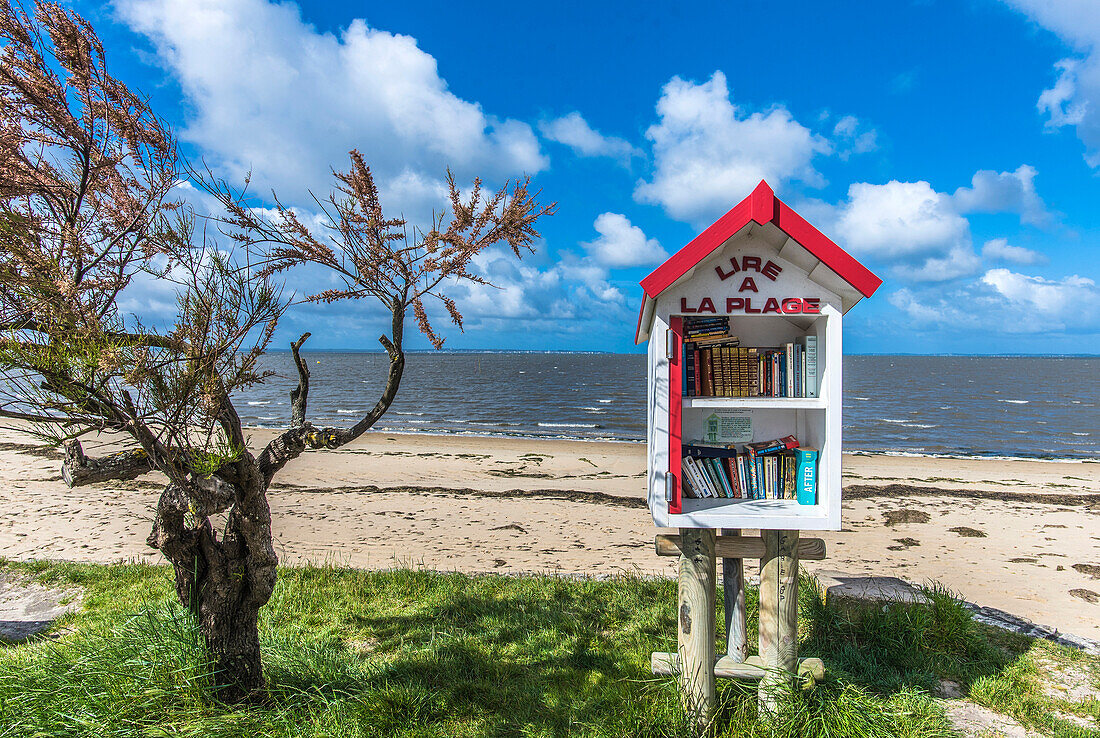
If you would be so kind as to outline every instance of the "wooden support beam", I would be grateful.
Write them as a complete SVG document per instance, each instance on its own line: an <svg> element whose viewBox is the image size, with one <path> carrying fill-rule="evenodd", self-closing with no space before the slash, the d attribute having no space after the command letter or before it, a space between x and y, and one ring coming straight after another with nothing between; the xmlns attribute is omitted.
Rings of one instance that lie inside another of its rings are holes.
<svg viewBox="0 0 1100 738"><path fill-rule="evenodd" d="M759 628L759 654L765 673L759 686L758 701L762 710L771 712L776 709L782 685L794 675L797 666L798 552L798 531L765 530L760 533L766 550L761 562Z"/></svg>
<svg viewBox="0 0 1100 738"><path fill-rule="evenodd" d="M712 529L681 529L682 550L679 563L677 620L678 628L679 685L685 713L696 728L703 730L708 725L715 708L715 686L713 658L716 648L715 602L716 598L716 568L715 549L716 531Z"/></svg>
<svg viewBox="0 0 1100 738"><path fill-rule="evenodd" d="M743 662L736 662L727 656L717 655L715 659L714 672L716 678L729 678L759 680L763 678L766 671L759 656L750 656ZM797 674L799 679L809 684L824 679L825 670L823 662L818 658L804 658L798 660ZM655 652L651 656L651 670L654 675L663 676L679 674L679 660L676 654Z"/></svg>
<svg viewBox="0 0 1100 738"><path fill-rule="evenodd" d="M716 538L715 553L720 558L763 559L765 556L765 542L758 538L723 536ZM826 546L824 540L816 538L803 538L797 540L797 557L801 560L823 560L826 555ZM680 536L675 534L662 534L655 537L655 547L657 555L666 556L681 556L681 545Z"/></svg>
<svg viewBox="0 0 1100 738"><path fill-rule="evenodd" d="M724 606L726 633L726 655L735 662L744 662L747 657L747 638L743 558L722 558ZM725 538L737 538L741 536L740 529L723 529L721 540Z"/></svg>

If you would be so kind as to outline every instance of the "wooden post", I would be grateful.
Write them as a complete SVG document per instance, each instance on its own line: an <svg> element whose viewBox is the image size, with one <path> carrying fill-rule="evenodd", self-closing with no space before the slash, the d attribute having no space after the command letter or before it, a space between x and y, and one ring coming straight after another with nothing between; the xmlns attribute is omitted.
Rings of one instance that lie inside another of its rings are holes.
<svg viewBox="0 0 1100 738"><path fill-rule="evenodd" d="M716 568L715 549L716 531L712 529L681 529L682 552L679 563L677 622L680 690L685 712L698 729L703 729L709 722L715 706L715 678L714 673L716 646Z"/></svg>
<svg viewBox="0 0 1100 738"><path fill-rule="evenodd" d="M758 694L759 704L763 710L774 711L783 684L789 684L797 668L798 559L797 555L798 531L765 530L761 532L765 547L765 555L761 562L759 637L759 654L765 673L761 680Z"/></svg>
<svg viewBox="0 0 1100 738"><path fill-rule="evenodd" d="M743 663L747 657L747 639L745 605L744 564L742 558L722 558L724 607L727 644L726 654L734 663ZM724 537L741 537L740 529L723 529L722 533Z"/></svg>

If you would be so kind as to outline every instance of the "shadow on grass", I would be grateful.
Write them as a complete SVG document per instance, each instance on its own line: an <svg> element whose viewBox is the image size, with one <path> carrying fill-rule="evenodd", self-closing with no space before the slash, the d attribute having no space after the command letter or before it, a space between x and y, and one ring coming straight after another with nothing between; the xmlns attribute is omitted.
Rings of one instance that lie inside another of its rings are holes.
<svg viewBox="0 0 1100 738"><path fill-rule="evenodd" d="M675 581L626 577L608 581L568 580L549 577L478 577L417 571L368 572L328 568L283 569L273 600L264 608L261 627L270 702L262 707L239 708L214 702L192 623L169 599L131 618L106 617L110 590L140 591L141 581L113 581L110 567L100 567L94 576L79 572L99 610L75 618L76 633L61 640L0 651L0 735L45 735L497 736L690 736L694 732L683 724L674 680L649 674L650 652L675 650ZM782 712L769 721L756 720L755 686L724 682L719 689L720 708L710 733L723 736L907 736L929 738L952 734L930 695L944 677L966 686L1005 667L1016 656L991 639L947 593L933 590L931 608L874 611L856 621L823 605L811 580L800 586L800 627L803 655L823 657L829 676L813 690L784 695ZM756 639L756 591L748 591L750 644Z"/></svg>

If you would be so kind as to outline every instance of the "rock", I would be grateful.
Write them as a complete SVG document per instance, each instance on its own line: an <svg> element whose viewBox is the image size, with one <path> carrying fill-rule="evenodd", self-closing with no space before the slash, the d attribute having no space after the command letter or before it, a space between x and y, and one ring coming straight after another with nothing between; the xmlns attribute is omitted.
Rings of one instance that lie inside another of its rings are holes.
<svg viewBox="0 0 1100 738"><path fill-rule="evenodd" d="M836 571L821 571L817 573L818 581L825 593L826 604L848 611L895 604L930 604L928 597L918 588L896 577L876 576L856 576Z"/></svg>
<svg viewBox="0 0 1100 738"><path fill-rule="evenodd" d="M11 572L0 571L0 642L16 643L26 640L47 630L55 620L80 608L80 591L53 589L23 579Z"/></svg>
<svg viewBox="0 0 1100 738"><path fill-rule="evenodd" d="M987 708L965 701L952 701L944 703L946 715L954 727L964 736L979 738L1039 738L1038 734L1026 729L1012 718L995 712Z"/></svg>

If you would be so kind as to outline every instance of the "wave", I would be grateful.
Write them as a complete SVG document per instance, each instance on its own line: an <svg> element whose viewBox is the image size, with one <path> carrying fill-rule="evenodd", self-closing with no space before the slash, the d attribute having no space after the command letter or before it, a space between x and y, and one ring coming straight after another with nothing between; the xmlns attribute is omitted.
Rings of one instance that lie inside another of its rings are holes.
<svg viewBox="0 0 1100 738"><path fill-rule="evenodd" d="M604 404L609 404L613 402L613 399L600 399L596 401Z"/></svg>
<svg viewBox="0 0 1100 738"><path fill-rule="evenodd" d="M272 401L249 401L246 403L250 406L260 406L269 405Z"/></svg>
<svg viewBox="0 0 1100 738"><path fill-rule="evenodd" d="M1030 401L1026 400L1010 399L999 399L998 397L998 402L1013 404L1029 404Z"/></svg>
<svg viewBox="0 0 1100 738"><path fill-rule="evenodd" d="M550 423L538 422L536 426L541 427L566 428L600 428L603 427L597 424L573 423Z"/></svg>

